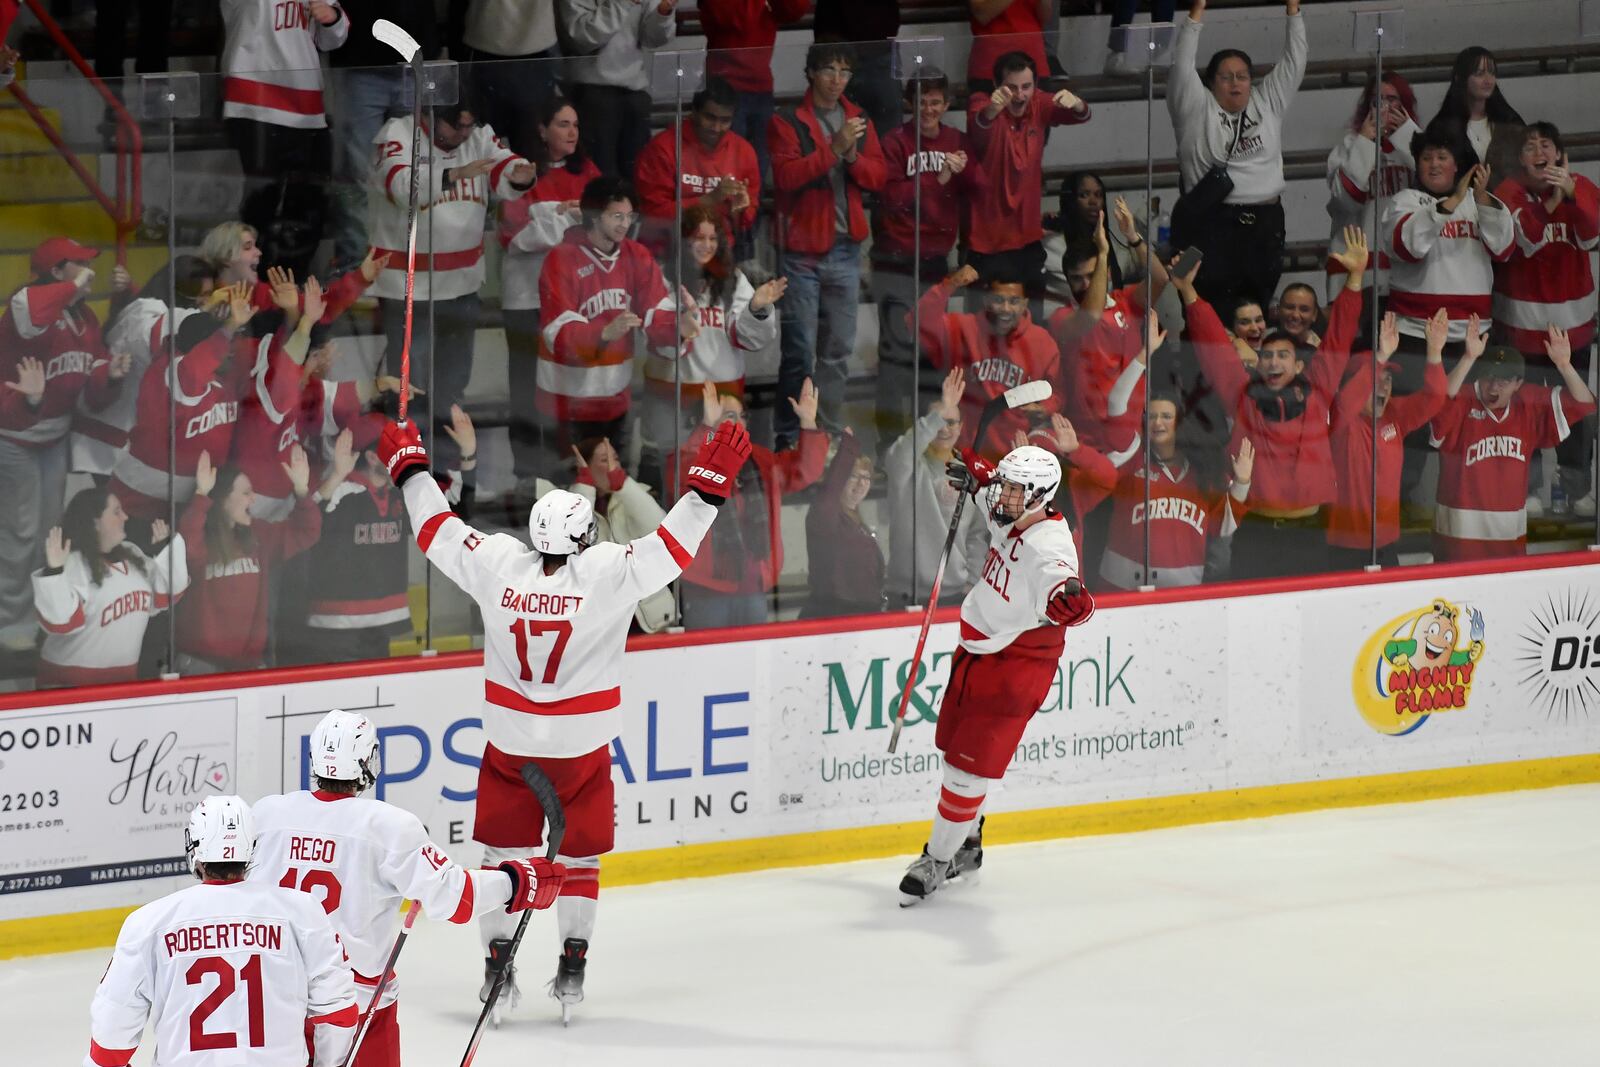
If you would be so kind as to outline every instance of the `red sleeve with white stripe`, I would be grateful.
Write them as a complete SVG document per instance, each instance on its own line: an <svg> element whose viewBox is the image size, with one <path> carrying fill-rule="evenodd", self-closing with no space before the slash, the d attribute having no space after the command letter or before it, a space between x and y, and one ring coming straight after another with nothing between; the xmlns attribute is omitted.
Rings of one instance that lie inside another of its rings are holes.
<svg viewBox="0 0 1600 1067"><path fill-rule="evenodd" d="M597 358L606 346L601 337L604 324L590 319L578 309L582 296L577 290L576 265L567 262L561 245L551 251L542 268L539 282L541 326L548 351L558 363L583 366Z"/></svg>
<svg viewBox="0 0 1600 1067"><path fill-rule="evenodd" d="M420 901L425 915L432 920L463 924L497 907L503 908L510 898L511 880L498 869L469 870L452 862L437 845L427 838L420 821L413 820L414 826L383 860L382 873L390 885L404 897Z"/></svg>

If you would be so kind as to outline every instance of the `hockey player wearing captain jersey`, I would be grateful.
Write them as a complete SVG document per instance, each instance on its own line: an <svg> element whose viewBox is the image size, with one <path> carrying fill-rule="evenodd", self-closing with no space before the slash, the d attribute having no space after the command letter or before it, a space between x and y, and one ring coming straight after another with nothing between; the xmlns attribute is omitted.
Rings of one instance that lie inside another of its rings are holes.
<svg viewBox="0 0 1600 1067"><path fill-rule="evenodd" d="M982 570L960 607L960 641L951 661L949 681L940 706L934 743L944 757L943 780L930 839L901 881L902 907L918 903L937 891L945 881L981 867L981 809L992 783L1002 778L1027 725L1052 686L1065 643L1065 628L1085 623L1094 611L1094 599L1077 578L1078 558L1068 521L1049 505L1063 479L1059 460L1044 449L1026 445L1007 453L997 466L966 450L963 464L951 464L951 477L961 490L973 493L992 536Z"/></svg>
<svg viewBox="0 0 1600 1067"><path fill-rule="evenodd" d="M191 812L184 839L191 869L202 882L138 908L123 922L110 963L91 1003L91 1042L82 1067L126 1067L134 1057L147 1024L154 1030L153 1067L219 1067L243 1064L306 1064L310 1067L341 1067L360 1015L350 969L328 917L311 896L245 877L256 846L251 809L238 796L208 796Z"/></svg>
<svg viewBox="0 0 1600 1067"><path fill-rule="evenodd" d="M567 871L556 906L562 950L550 992L566 1010L583 998L583 980L599 895L600 857L613 848L615 806L609 749L621 726L620 668L628 630L637 602L677 578L696 554L751 447L744 425L729 421L704 443L686 473L686 491L655 530L625 545L598 544L591 502L577 494L554 490L537 501L528 517L532 549L508 534L484 535L454 515L428 472L428 457L413 423L390 423L379 442L379 454L402 491L417 541L428 559L475 600L483 614L486 639L483 713L487 743L480 769L474 839L485 845L486 864L528 855L542 840L542 811L519 775L523 764L535 764L556 788L567 819L560 861ZM488 949L485 998L506 961L512 924L485 915L482 930Z"/></svg>
<svg viewBox="0 0 1600 1067"><path fill-rule="evenodd" d="M389 958L404 900L416 900L428 918L463 925L491 911L512 914L529 908L544 909L554 904L565 876L564 867L540 857L507 858L496 867L470 871L455 864L428 837L422 822L408 810L360 795L377 780L380 743L375 726L363 715L334 709L321 719L310 735L307 757L314 788L260 799L253 808L257 837L249 881L262 886L278 885L313 895L329 918L348 959L363 1010L367 1008ZM399 1067L398 978L390 977L353 1061L353 1067Z"/></svg>

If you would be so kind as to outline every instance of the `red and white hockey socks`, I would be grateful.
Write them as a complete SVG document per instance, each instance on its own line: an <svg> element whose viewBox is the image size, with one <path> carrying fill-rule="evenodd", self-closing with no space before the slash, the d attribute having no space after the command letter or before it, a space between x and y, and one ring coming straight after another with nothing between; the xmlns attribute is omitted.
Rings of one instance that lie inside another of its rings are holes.
<svg viewBox="0 0 1600 1067"><path fill-rule="evenodd" d="M588 941L593 937L599 889L599 856L576 858L562 855L556 858L567 867L567 876L556 902L559 936L562 943L571 937Z"/></svg>
<svg viewBox="0 0 1600 1067"><path fill-rule="evenodd" d="M927 847L928 854L936 859L948 862L953 858L963 842L976 828L975 821L983 806L991 781L954 767L946 761L937 812Z"/></svg>

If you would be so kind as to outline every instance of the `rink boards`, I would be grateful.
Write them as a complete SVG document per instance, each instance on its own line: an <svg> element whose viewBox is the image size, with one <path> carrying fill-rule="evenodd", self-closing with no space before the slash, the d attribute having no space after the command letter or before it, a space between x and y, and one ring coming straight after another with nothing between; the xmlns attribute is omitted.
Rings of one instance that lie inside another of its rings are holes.
<svg viewBox="0 0 1600 1067"><path fill-rule="evenodd" d="M1108 598L1090 623L1072 632L1053 688L991 802L991 841L1120 831L1314 808L1600 779L1600 567L1580 553L1483 575L1445 567L1406 572L1405 582L1342 575L1339 582L1285 581L1268 595L1228 596L1223 589ZM180 850L188 810L208 793L237 792L251 798L304 785L304 738L328 708L362 709L378 724L383 742L379 796L416 812L456 860L477 862L470 836L477 761L483 747L481 666L475 653L434 659L164 683L140 695L64 705L30 694L5 699L0 723L0 957L109 943L127 909L187 883ZM932 729L957 632L952 612L933 627L915 682L899 753L884 751L915 638L916 615L774 627L759 641L740 631L636 641L624 662L625 729L613 748L618 854L606 863L607 885L916 851L925 834L940 771Z"/></svg>

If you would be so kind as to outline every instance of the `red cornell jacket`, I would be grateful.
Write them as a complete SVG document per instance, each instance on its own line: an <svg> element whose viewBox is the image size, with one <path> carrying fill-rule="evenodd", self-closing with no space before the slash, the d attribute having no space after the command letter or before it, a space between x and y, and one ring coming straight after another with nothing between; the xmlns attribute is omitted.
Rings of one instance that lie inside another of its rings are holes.
<svg viewBox="0 0 1600 1067"><path fill-rule="evenodd" d="M800 106L779 111L768 123L769 145L776 195L780 247L786 251L814 255L826 254L835 242L835 209L833 189L828 174L839 161L815 114L812 92L808 89ZM886 178L885 159L875 130L869 121L854 162L845 165L845 187L848 207L849 239L860 243L869 231L861 190L875 191L883 188ZM863 115L861 109L843 96L840 100L846 119Z"/></svg>
<svg viewBox="0 0 1600 1067"><path fill-rule="evenodd" d="M918 226L917 181L921 183L920 223L922 259L944 258L957 242L963 204L980 194L984 184L983 172L963 132L942 124L937 138L922 140L918 159L917 128L911 121L890 132L883 141L887 178L874 219L877 228L872 255L909 259L917 253L914 242ZM966 152L969 161L963 171L942 184L938 181L947 153Z"/></svg>
<svg viewBox="0 0 1600 1067"><path fill-rule="evenodd" d="M1025 312L1016 328L1004 338L993 333L986 316L947 311L953 291L947 281L930 288L920 301L921 338L928 360L942 373L958 365L966 369L966 390L961 404L964 423L962 444L996 462L1008 452L1016 430L1029 431L1030 419L1020 411L1005 410L994 419L982 442L973 441L983 406L991 399L1024 382L1043 379L1054 384L1060 380L1060 351L1053 338ZM1047 414L1062 411L1059 391L1041 405Z"/></svg>
<svg viewBox="0 0 1600 1067"><path fill-rule="evenodd" d="M656 135L639 155L634 179L640 197L642 213L646 221L639 240L658 252L670 247L673 222L677 216L675 172L683 184L682 198L685 210L711 191L727 176L745 182L751 203L735 217L726 203L718 206L729 233L751 227L755 222L760 195L760 168L754 149L746 139L731 131L725 133L713 152L705 150L694 130L692 120L686 119L682 123L681 166L674 163L677 135L669 128Z"/></svg>
<svg viewBox="0 0 1600 1067"><path fill-rule="evenodd" d="M1073 125L1089 121L1091 114L1086 103L1082 112L1056 108L1050 94L1037 90L1020 118L1012 115L1008 107L988 124L980 115L990 102L990 94L976 93L969 99L967 136L987 181L986 194L971 202L970 249L984 254L1017 249L1042 240L1042 163L1046 134L1051 126Z"/></svg>
<svg viewBox="0 0 1600 1067"><path fill-rule="evenodd" d="M1494 192L1512 214L1516 248L1511 258L1495 263L1494 320L1506 337L1529 361L1550 369L1544 342L1551 324L1566 330L1574 352L1582 351L1594 338L1595 280L1591 265L1592 252L1600 242L1600 189L1586 177L1574 175L1575 197L1563 199L1553 213L1546 211L1543 198L1512 178L1502 183Z"/></svg>
<svg viewBox="0 0 1600 1067"><path fill-rule="evenodd" d="M1186 307L1186 319L1202 372L1215 389L1234 426L1228 452L1235 455L1242 440L1249 437L1256 451L1249 509L1259 512L1293 511L1331 503L1335 498L1336 477L1330 443L1330 412L1334 395L1349 360L1361 304L1361 294L1345 288L1329 308L1327 332L1305 375L1309 386L1304 395L1304 412L1281 420L1268 419L1252 395L1253 377L1240 361L1225 329L1208 303L1199 299Z"/></svg>
<svg viewBox="0 0 1600 1067"><path fill-rule="evenodd" d="M721 77L739 92L773 93L772 54L778 27L798 21L812 10L811 0L700 0L698 7L700 23L707 42L706 73L708 77Z"/></svg>
<svg viewBox="0 0 1600 1067"><path fill-rule="evenodd" d="M12 296L0 326L0 382L17 383L21 360L31 357L44 366L45 386L39 406L30 406L23 394L0 384L0 435L16 444L38 449L62 438L69 430L78 396L84 392L91 408L99 410L112 400L121 384L111 380L99 320L84 304L72 304L82 291L73 281L50 281L22 287Z"/></svg>
<svg viewBox="0 0 1600 1067"><path fill-rule="evenodd" d="M1374 439L1371 415L1362 413L1372 394L1372 368L1370 356L1362 357L1355 372L1338 393L1333 416L1332 450L1337 464L1337 502L1328 517L1327 540L1330 545L1358 549L1371 547L1374 492L1372 469ZM1426 363L1422 389L1410 395L1391 395L1377 426L1378 482L1376 494L1378 547L1398 541L1400 534L1400 486L1406 435L1427 424L1444 405L1447 383L1442 364Z"/></svg>

